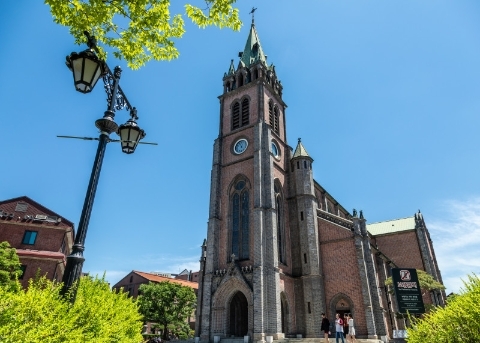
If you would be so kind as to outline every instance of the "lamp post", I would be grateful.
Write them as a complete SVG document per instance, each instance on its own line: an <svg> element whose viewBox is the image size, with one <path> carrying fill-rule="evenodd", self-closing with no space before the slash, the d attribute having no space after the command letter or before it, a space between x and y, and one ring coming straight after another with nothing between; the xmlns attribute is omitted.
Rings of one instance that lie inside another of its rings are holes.
<svg viewBox="0 0 480 343"><path fill-rule="evenodd" d="M85 241L97 187L107 143L113 141L109 137L111 133L116 132L120 137L120 141L123 152L129 154L133 153L140 140L145 137L145 133L137 124L137 109L131 106L119 85L121 74L121 67L115 67L113 74L104 61L97 57L95 38L85 32L88 40L88 49L80 53L73 53L67 57L67 66L73 72L74 82L77 91L84 93L90 93L98 80L102 75L107 96L108 108L105 112L103 118L96 120L95 125L100 131L98 146L88 186L80 219L71 254L67 258L65 270L63 277L63 285L62 294L66 294L81 276L84 259L83 254ZM115 110L120 110L125 108L130 111L130 118L126 123L119 126L114 122ZM71 302L75 301L76 290L72 289Z"/></svg>

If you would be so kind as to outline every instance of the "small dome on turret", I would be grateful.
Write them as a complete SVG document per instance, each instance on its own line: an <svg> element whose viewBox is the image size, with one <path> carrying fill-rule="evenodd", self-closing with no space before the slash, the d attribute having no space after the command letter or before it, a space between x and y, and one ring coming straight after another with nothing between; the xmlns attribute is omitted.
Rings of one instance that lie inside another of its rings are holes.
<svg viewBox="0 0 480 343"><path fill-rule="evenodd" d="M305 148L301 142L301 138L299 138L298 141L298 143L292 158L302 157L306 157L311 158Z"/></svg>

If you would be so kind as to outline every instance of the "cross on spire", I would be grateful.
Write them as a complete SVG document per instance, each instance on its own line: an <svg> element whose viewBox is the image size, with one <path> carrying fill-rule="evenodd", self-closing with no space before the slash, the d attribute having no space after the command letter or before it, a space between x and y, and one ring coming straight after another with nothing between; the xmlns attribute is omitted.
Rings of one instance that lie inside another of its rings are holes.
<svg viewBox="0 0 480 343"><path fill-rule="evenodd" d="M252 25L254 25L254 12L258 9L254 7L252 7L252 9L250 13L248 14L252 14Z"/></svg>

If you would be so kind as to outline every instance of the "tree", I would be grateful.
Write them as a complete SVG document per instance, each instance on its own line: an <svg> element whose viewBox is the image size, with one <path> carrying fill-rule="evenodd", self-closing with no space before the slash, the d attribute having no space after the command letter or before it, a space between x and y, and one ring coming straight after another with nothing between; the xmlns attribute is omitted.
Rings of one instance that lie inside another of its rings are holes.
<svg viewBox="0 0 480 343"><path fill-rule="evenodd" d="M102 279L96 279L85 277L81 279L76 297L76 302L72 305L67 297L61 296L62 284L50 281L43 277L30 281L28 289L13 292L4 287L0 287L0 342L5 343L27 342L34 343L81 343L85 342L98 343L110 342L137 343L142 341L141 329L143 324L136 304L124 293L120 293L110 290L109 284Z"/></svg>
<svg viewBox="0 0 480 343"><path fill-rule="evenodd" d="M141 294L138 298L138 302L140 311L143 315L145 320L159 324L163 331L163 339L168 339L168 333L169 331L181 338L186 338L184 333L189 332L187 319L192 315L196 305L196 297L193 289L187 286L183 286L177 283L165 281L166 282L144 284L140 286L139 290Z"/></svg>
<svg viewBox="0 0 480 343"><path fill-rule="evenodd" d="M124 58L131 69L138 69L151 59L160 60L170 60L178 57L179 53L174 44L174 39L182 37L185 31L182 14L170 15L170 0L44 0L49 7L55 22L68 27L77 44L85 43L87 39L82 32L87 31L92 33L100 43L114 49L113 54L116 58ZM203 28L211 25L215 25L221 28L226 27L238 31L242 24L239 18L239 11L232 6L237 0L205 0L206 9L202 9L189 4L185 4L186 14L196 25ZM101 57L106 61L106 52L99 47Z"/></svg>
<svg viewBox="0 0 480 343"><path fill-rule="evenodd" d="M12 248L9 243L5 241L0 243L0 286L6 287L12 290L19 290L20 288L18 280L22 273L21 268L21 264L15 248Z"/></svg>
<svg viewBox="0 0 480 343"><path fill-rule="evenodd" d="M427 314L422 319L410 318L412 322L412 326L408 330L408 343L421 343L425 342L448 343L478 342L480 330L480 278L474 274L468 276L468 281L464 283L464 287L459 294L449 299L445 308L437 307Z"/></svg>

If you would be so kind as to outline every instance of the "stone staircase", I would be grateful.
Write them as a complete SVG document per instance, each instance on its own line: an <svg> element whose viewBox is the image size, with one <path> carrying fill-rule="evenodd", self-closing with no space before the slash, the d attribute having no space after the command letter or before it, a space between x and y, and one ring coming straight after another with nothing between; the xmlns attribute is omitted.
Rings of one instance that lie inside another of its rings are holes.
<svg viewBox="0 0 480 343"><path fill-rule="evenodd" d="M284 343L323 343L325 342L324 338L286 338L282 340L275 341L273 342ZM361 339L357 338L355 343L385 343L380 340L376 339ZM335 337L330 337L329 340L330 343L336 343L336 341ZM349 343L350 342L345 339L344 340L345 343ZM341 342L341 339L338 341Z"/></svg>
<svg viewBox="0 0 480 343"><path fill-rule="evenodd" d="M279 340L274 340L273 343L323 343L325 342L324 338L286 338ZM222 338L219 343L245 343L243 338L236 337L234 338ZM385 343L380 340L374 339L360 339L356 338L356 343ZM330 343L334 343L336 342L335 338L330 337L329 339ZM344 340L345 343L349 343L350 341ZM248 343L252 343L251 339Z"/></svg>

